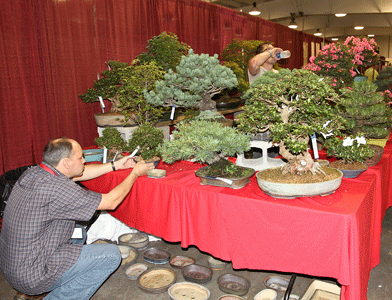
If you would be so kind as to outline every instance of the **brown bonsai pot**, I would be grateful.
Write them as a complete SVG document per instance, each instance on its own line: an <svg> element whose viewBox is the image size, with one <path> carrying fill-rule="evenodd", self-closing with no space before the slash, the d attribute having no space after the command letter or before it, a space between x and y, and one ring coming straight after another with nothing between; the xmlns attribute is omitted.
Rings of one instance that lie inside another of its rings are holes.
<svg viewBox="0 0 392 300"><path fill-rule="evenodd" d="M369 158L365 161L365 164L369 167L374 166L381 160L383 153L384 149L382 146L371 144L369 144L369 147L374 150L374 154L375 153L373 157Z"/></svg>

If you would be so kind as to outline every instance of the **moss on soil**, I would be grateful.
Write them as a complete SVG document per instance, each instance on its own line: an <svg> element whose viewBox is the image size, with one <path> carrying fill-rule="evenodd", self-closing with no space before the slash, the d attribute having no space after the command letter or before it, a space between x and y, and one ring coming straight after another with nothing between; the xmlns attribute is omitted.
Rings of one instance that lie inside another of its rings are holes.
<svg viewBox="0 0 392 300"><path fill-rule="evenodd" d="M366 164L358 162L346 163L345 162L341 160L339 160L332 162L330 165L331 167L342 170L362 170L367 168Z"/></svg>
<svg viewBox="0 0 392 300"><path fill-rule="evenodd" d="M239 178L243 178L248 176L255 171L249 168L247 168L233 164L230 160L222 159L217 162L196 171L200 175L215 177L221 177L231 179Z"/></svg>
<svg viewBox="0 0 392 300"><path fill-rule="evenodd" d="M272 182L287 183L296 183L300 184L309 183L315 183L329 181L337 178L342 175L338 170L328 167L322 167L322 170L327 174L320 173L316 173L314 176L310 171L302 175L292 174L282 174L281 168L269 169L263 170L258 172L257 176L261 179Z"/></svg>

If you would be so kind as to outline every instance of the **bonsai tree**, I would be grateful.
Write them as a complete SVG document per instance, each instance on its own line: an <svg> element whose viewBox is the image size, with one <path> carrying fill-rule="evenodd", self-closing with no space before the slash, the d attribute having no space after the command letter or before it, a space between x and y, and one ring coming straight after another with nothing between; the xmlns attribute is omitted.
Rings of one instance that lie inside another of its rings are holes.
<svg viewBox="0 0 392 300"><path fill-rule="evenodd" d="M173 33L162 32L160 35L154 37L147 42L148 43L147 48L146 46L147 51L141 54L136 57L140 63L149 63L154 60L156 64L162 67L165 72L166 72L170 69L174 70L181 60L182 56L187 54L190 46L185 43L178 41L178 37Z"/></svg>
<svg viewBox="0 0 392 300"><path fill-rule="evenodd" d="M180 63L176 68L176 73L171 68L162 80L155 82L155 91L145 92L145 97L148 102L154 105L183 107L188 108L193 107L197 108L201 111L216 109L216 103L210 98L219 93L226 88L234 88L237 84L237 79L231 69L221 65L216 55L211 57L207 54L196 55L191 48L187 56L183 56Z"/></svg>
<svg viewBox="0 0 392 300"><path fill-rule="evenodd" d="M272 141L279 144L279 152L288 162L283 169L283 174L290 173L300 174L310 171L314 174L320 170L319 165L314 163L311 155L307 150L311 134L318 133L327 136L340 133L344 123L343 119L337 115L332 104L339 101L338 96L329 84L329 80L320 77L308 70L295 70L281 69L279 73L267 72L261 77L256 79L245 95L246 101L244 108L244 113L238 116L238 126L243 132L255 134L269 130Z"/></svg>
<svg viewBox="0 0 392 300"><path fill-rule="evenodd" d="M257 40L243 40L233 39L229 45L227 45L220 55L220 60L224 62L224 65L228 67L233 71L237 78L238 83L238 87L237 87L240 92L245 92L249 88L248 73L248 63L251 57L255 50L262 42Z"/></svg>
<svg viewBox="0 0 392 300"><path fill-rule="evenodd" d="M210 165L223 163L225 167L233 164L225 159L226 156L233 156L237 153L241 153L250 149L250 144L249 137L238 132L235 128L222 126L221 123L202 120L193 120L189 122L183 122L176 124L176 130L172 133L173 138L169 141L164 141L160 149L162 160L168 163L172 163L178 160L192 159L192 161L209 164ZM234 166L230 168L238 167L243 168L238 166Z"/></svg>
<svg viewBox="0 0 392 300"><path fill-rule="evenodd" d="M127 146L126 143L122 137L120 132L114 127L108 127L103 130L102 135L102 136L95 139L95 144L101 148L105 147L108 149L107 158L108 160L112 160L115 156L116 154L120 153L120 157L121 157L121 153L125 150Z"/></svg>
<svg viewBox="0 0 392 300"><path fill-rule="evenodd" d="M352 135L341 138L335 136L331 137L326 140L325 144L327 148L327 155L335 157L341 160L346 164L357 162L363 163L366 159L374 155L374 151L367 145L366 139L362 134L358 134L354 136Z"/></svg>
<svg viewBox="0 0 392 300"><path fill-rule="evenodd" d="M79 96L83 102L88 103L99 102L99 95L104 99L111 101L111 107L110 112L121 112L120 106L121 104L118 97L121 84L121 80L119 72L121 69L128 66L128 64L123 62L115 61L110 61L106 64L108 65L108 70L104 70L101 74L98 80L95 81L93 88L89 88L85 94L80 94Z"/></svg>
<svg viewBox="0 0 392 300"><path fill-rule="evenodd" d="M155 127L150 123L147 122L139 126L133 133L128 143L128 148L129 152L133 152L138 146L139 148L137 155L141 156L146 162L152 158L160 155L159 146L163 144L164 138L163 131Z"/></svg>
<svg viewBox="0 0 392 300"><path fill-rule="evenodd" d="M362 131L366 138L384 138L389 132L387 127L391 125L391 116L392 118L391 108L385 103L383 95L379 92L376 92L377 86L371 82L363 81L354 82L352 89L350 88L342 89L342 93L341 102L339 106L339 114L347 120L347 132L354 135Z"/></svg>
<svg viewBox="0 0 392 300"><path fill-rule="evenodd" d="M147 102L144 97L144 91L153 91L155 87L155 81L163 79L165 73L162 68L153 61L140 64L135 60L131 65L120 69L118 71L121 83L121 87L119 89L119 99L121 104L120 107L125 118L125 123L132 121L138 124L142 124L146 122L151 122L157 120L162 114L162 109L154 106Z"/></svg>
<svg viewBox="0 0 392 300"><path fill-rule="evenodd" d="M376 80L372 82L377 85L377 90L383 92L384 94L384 98L387 103L391 101L392 101L392 67L390 66L389 66L379 72L379 74L376 79Z"/></svg>

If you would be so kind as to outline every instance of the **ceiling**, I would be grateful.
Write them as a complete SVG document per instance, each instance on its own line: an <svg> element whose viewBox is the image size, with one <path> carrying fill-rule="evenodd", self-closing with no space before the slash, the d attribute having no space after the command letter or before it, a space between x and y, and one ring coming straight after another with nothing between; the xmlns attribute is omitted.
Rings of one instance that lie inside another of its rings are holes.
<svg viewBox="0 0 392 300"><path fill-rule="evenodd" d="M336 37L340 39L344 39L350 35L364 35L373 34L377 37L386 36L392 37L392 0L260 0L256 1L252 0L203 0L203 1L248 13L253 7L254 1L261 13L258 17L288 26L293 13L298 26L296 30L299 30L313 35L317 30L321 31L324 37L330 39ZM348 14L344 17L338 18L334 14L343 12ZM355 30L354 26L364 26L364 30Z"/></svg>

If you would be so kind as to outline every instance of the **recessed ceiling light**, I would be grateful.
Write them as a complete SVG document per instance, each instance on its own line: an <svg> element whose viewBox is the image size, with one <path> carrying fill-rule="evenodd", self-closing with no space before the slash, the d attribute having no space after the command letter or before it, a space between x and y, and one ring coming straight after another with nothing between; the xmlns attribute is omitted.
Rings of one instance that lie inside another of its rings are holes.
<svg viewBox="0 0 392 300"><path fill-rule="evenodd" d="M354 29L356 30L360 30L364 29L364 26L355 26Z"/></svg>
<svg viewBox="0 0 392 300"><path fill-rule="evenodd" d="M316 36L321 36L322 34L318 28L317 31L313 34Z"/></svg>
<svg viewBox="0 0 392 300"><path fill-rule="evenodd" d="M374 37L376 35L372 34L368 34L368 37Z"/></svg>
<svg viewBox="0 0 392 300"><path fill-rule="evenodd" d="M335 41L339 40L339 38L332 38L333 41Z"/></svg>
<svg viewBox="0 0 392 300"><path fill-rule="evenodd" d="M346 13L336 13L335 16L338 17L343 17L347 15Z"/></svg>

